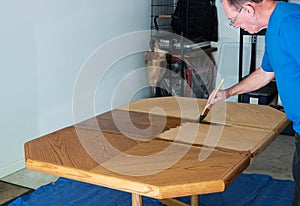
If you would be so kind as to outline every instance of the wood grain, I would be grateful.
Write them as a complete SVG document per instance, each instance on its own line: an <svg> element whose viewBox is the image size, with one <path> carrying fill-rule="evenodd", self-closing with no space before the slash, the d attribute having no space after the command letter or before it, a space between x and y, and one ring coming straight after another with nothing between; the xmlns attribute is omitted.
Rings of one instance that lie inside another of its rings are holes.
<svg viewBox="0 0 300 206"><path fill-rule="evenodd" d="M164 205L169 206L190 206L190 205L175 199L163 199L159 201L162 202Z"/></svg>
<svg viewBox="0 0 300 206"><path fill-rule="evenodd" d="M80 140L77 138L73 138L77 136L74 128L70 127L63 129L41 137L25 143L25 156L26 160L30 159L42 162L50 163L56 165L63 165L67 167L72 167L84 170L87 170L97 166L97 162L92 159L84 149L83 147L79 147L76 145L80 145ZM80 155L80 159L74 158Z"/></svg>
<svg viewBox="0 0 300 206"><path fill-rule="evenodd" d="M172 117L183 119L192 120L196 120L199 116L201 112L204 108L206 104L206 100L202 99L191 98L185 97L171 96L173 97L151 98L141 99L124 106L117 108L123 110L140 112L153 114Z"/></svg>
<svg viewBox="0 0 300 206"><path fill-rule="evenodd" d="M225 102L219 102L213 106L204 121L207 122L250 127L272 130L278 135L289 123L289 122L284 113L269 106L265 105L258 105L241 103ZM196 121L206 104L206 100L202 99L179 97L162 97L160 98L156 98L142 99L121 107L117 109L134 111L157 114L158 115L163 115L164 110L165 115L188 120ZM157 107L161 108L161 110L150 110Z"/></svg>
<svg viewBox="0 0 300 206"><path fill-rule="evenodd" d="M178 126L185 121L178 118L145 113L122 110L113 110L100 115L99 115L94 118L89 119L80 123L75 126L77 127L98 130L105 132L118 133L138 137L142 139L146 139L153 138L157 135L165 131Z"/></svg>
<svg viewBox="0 0 300 206"><path fill-rule="evenodd" d="M210 193L223 191L249 164L251 159L262 151L289 122L283 113L267 106L232 103L216 104L211 110L204 123L194 124L207 100L179 97L168 97L166 98L158 98L142 99L119 108L87 120L75 126L65 128L25 143L25 150L26 166L30 169L72 179L146 196L161 199Z"/></svg>
<svg viewBox="0 0 300 206"><path fill-rule="evenodd" d="M184 123L183 125L172 129L158 135L158 137L162 139L180 142L190 144L202 146L211 148L215 148L223 150L250 153L252 157L255 156L262 151L274 140L276 136L275 132L266 130L253 128L232 126L228 125L216 124L208 124L188 123Z"/></svg>
<svg viewBox="0 0 300 206"><path fill-rule="evenodd" d="M103 133L98 131L79 128L72 127L68 127L36 139L25 143L25 159L33 159L41 162L45 162L57 165L62 165L68 167L72 167L84 170L88 170L94 167L112 157L119 154L119 153L127 150L138 143L138 141L119 134Z"/></svg>
<svg viewBox="0 0 300 206"><path fill-rule="evenodd" d="M239 103L228 102L226 103L218 103L212 107L210 112L205 120L208 122L221 123L225 123L225 124L241 126L259 128L264 129L273 130L278 136L289 123L288 119L284 113L269 106L265 105L257 105L253 104Z"/></svg>
<svg viewBox="0 0 300 206"><path fill-rule="evenodd" d="M195 147L158 140L137 143L129 138L121 143L129 148L125 152L110 156L101 154L106 157L105 161L98 163L89 151L85 151L84 146L80 142L79 137L74 132L74 128L68 128L29 142L25 144L26 156L26 166L31 169L77 180L142 195L161 199L186 195L200 194L223 191L230 182L248 166L249 162L249 156L241 154L218 151L213 151L211 155L204 161L200 162L198 159L199 154L204 148ZM44 146L42 149L48 149L42 152L40 145ZM183 156L178 155L182 152ZM66 150L64 145L67 145ZM40 156L46 153L47 155ZM91 130L92 133L96 131Z"/></svg>
<svg viewBox="0 0 300 206"><path fill-rule="evenodd" d="M142 196L137 194L132 194L132 206L142 206L143 205Z"/></svg>

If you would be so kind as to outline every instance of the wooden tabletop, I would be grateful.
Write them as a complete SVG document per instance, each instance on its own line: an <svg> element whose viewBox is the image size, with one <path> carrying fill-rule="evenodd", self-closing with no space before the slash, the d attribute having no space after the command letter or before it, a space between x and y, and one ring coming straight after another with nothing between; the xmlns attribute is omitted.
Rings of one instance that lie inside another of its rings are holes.
<svg viewBox="0 0 300 206"><path fill-rule="evenodd" d="M278 134L288 125L288 121L284 113L269 106L265 105L259 105L242 103L226 102L219 102L213 106L206 119L204 120L207 122L249 127L273 130ZM118 109L161 115L196 121L206 104L207 99L201 99L182 97L166 97L160 98L141 99L127 105L122 106Z"/></svg>
<svg viewBox="0 0 300 206"><path fill-rule="evenodd" d="M242 105L238 103L224 103L227 109L222 111L223 106L216 106L215 113L208 116L205 123L194 123L200 113L194 111L203 109L206 100L187 98L170 97L166 98L158 98L142 99L87 120L75 126L65 128L25 143L25 149L26 165L29 169L103 186L159 199L224 191L227 186L250 164L250 159L260 153L277 135L289 123L284 114L272 108L246 104ZM225 121L221 119L225 112ZM251 115L247 118L243 116Z"/></svg>

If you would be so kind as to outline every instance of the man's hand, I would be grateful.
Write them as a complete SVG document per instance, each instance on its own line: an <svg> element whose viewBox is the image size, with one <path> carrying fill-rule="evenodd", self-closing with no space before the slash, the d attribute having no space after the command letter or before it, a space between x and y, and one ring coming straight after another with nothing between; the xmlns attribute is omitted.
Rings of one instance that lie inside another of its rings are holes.
<svg viewBox="0 0 300 206"><path fill-rule="evenodd" d="M220 101L227 99L229 97L228 90L219 90L214 98L215 99L212 99L214 95L215 91L216 93L216 88L215 90L213 90L211 94L210 94L208 99L207 104L211 104L212 105Z"/></svg>

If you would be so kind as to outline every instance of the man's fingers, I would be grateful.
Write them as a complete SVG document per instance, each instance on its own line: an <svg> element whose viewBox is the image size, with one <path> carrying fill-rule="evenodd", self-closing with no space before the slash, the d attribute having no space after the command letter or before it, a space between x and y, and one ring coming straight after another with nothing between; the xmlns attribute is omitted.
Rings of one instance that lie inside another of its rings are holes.
<svg viewBox="0 0 300 206"><path fill-rule="evenodd" d="M207 104L212 104L212 105L216 103L225 99L226 99L225 91L223 90L219 90L217 94L216 94L214 98L213 99L214 94L216 91L217 90L213 90L213 91L210 95L208 99Z"/></svg>

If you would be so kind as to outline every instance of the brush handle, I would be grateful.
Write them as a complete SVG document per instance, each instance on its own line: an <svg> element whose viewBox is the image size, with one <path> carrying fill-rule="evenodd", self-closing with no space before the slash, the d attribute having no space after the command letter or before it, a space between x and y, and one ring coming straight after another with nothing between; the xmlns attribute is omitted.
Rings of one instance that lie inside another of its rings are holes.
<svg viewBox="0 0 300 206"><path fill-rule="evenodd" d="M224 82L224 79L222 79L216 89L214 93L211 98L212 99L214 99L215 98L217 94ZM210 103L206 105L205 108L205 109L210 107L211 105L211 103Z"/></svg>

